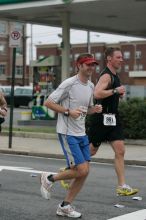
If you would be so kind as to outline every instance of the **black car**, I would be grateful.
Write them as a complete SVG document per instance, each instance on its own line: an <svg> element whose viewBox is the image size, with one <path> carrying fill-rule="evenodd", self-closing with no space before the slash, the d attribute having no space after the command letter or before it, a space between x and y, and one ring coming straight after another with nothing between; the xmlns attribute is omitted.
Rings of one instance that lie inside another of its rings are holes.
<svg viewBox="0 0 146 220"><path fill-rule="evenodd" d="M16 87L14 90L14 107L25 106L31 108L33 104L33 89L30 87ZM11 101L11 93L7 94L6 92L5 97L6 100L8 105L10 105Z"/></svg>

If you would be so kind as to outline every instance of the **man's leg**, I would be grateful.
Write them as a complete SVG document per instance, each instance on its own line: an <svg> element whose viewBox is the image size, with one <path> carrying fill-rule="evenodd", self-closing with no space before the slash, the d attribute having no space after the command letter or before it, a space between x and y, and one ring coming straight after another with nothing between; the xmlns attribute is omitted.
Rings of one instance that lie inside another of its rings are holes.
<svg viewBox="0 0 146 220"><path fill-rule="evenodd" d="M69 190L72 185L72 183L75 181L73 179L68 181L64 181L67 179L63 179L62 181L61 179L61 186L66 189ZM89 147L90 149L90 155L93 156L97 153L99 146L95 147L94 146L91 142ZM65 170L66 169L62 169L61 172Z"/></svg>
<svg viewBox="0 0 146 220"><path fill-rule="evenodd" d="M125 150L124 141L122 140L118 140L110 142L111 145L114 151L115 155L115 162L114 160L115 166L115 170L117 175L118 181L118 185L123 186L121 185L125 184L125 175L124 162L124 158Z"/></svg>
<svg viewBox="0 0 146 220"><path fill-rule="evenodd" d="M97 153L99 147L94 147L94 146L91 142L90 144L90 155L93 156Z"/></svg>
<svg viewBox="0 0 146 220"><path fill-rule="evenodd" d="M63 202L60 204L59 204L57 209L56 214L60 216L65 216L74 218L78 218L81 217L81 213L76 211L75 210L71 205L72 201L74 200L76 196L80 191L83 186L84 183L87 176L88 176L89 170L89 162L84 162L83 164L77 165L76 167L69 169L71 170L66 170L57 174L58 175L54 175L53 178L54 181L58 181L62 179L67 179L74 178L72 181L71 185Z"/></svg>
<svg viewBox="0 0 146 220"><path fill-rule="evenodd" d="M122 185L125 184L125 180L124 167L124 159L125 149L123 140L118 140L110 142L111 145L115 153L115 169L117 174L118 180L118 185ZM90 144L90 152L91 156L94 156L97 152L100 145L100 142L96 148L91 142Z"/></svg>
<svg viewBox="0 0 146 220"><path fill-rule="evenodd" d="M115 153L115 170L117 175L118 181L117 193L120 195L127 196L133 195L137 193L140 190L136 189L135 189L126 184L125 177L124 159L125 151L124 141L122 140L115 140L117 141L113 141L110 143Z"/></svg>
<svg viewBox="0 0 146 220"><path fill-rule="evenodd" d="M63 179L74 179L71 184L66 196L64 200L70 203L72 203L72 202L76 196L80 191L88 175L89 171L89 163L87 162L84 163L79 165L75 168L68 170L67 169L67 173L65 172L59 173L56 175L54 175L54 181L57 181Z"/></svg>
<svg viewBox="0 0 146 220"><path fill-rule="evenodd" d="M50 189L52 186L54 182L62 180L71 180L83 178L83 180L85 176L85 180L89 172L89 161L88 163L87 161L83 163L76 166L74 166L69 169L67 169L63 171L53 175L48 175L48 173L42 173L41 178L41 185L43 181L43 183L45 184L43 184L47 191L50 191ZM71 189L72 187L72 182L71 184ZM43 197L45 198L44 195Z"/></svg>

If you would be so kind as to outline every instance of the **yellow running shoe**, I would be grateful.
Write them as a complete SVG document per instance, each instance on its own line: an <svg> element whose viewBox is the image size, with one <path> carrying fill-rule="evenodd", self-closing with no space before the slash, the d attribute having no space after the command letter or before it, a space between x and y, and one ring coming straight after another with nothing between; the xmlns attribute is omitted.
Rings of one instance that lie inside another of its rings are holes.
<svg viewBox="0 0 146 220"><path fill-rule="evenodd" d="M125 184L123 187L119 186L117 187L116 191L118 195L123 196L130 196L135 194L138 193L139 190L134 188L132 188L128 185Z"/></svg>
<svg viewBox="0 0 146 220"><path fill-rule="evenodd" d="M63 188L67 190L71 187L70 186L71 180L61 180L60 183ZM65 170L69 168L60 168L59 172L63 172Z"/></svg>

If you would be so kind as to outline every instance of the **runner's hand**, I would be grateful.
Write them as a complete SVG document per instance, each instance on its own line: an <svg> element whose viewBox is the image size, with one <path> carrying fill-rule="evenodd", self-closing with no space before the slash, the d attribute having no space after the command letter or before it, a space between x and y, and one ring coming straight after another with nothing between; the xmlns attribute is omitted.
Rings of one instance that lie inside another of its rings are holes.
<svg viewBox="0 0 146 220"><path fill-rule="evenodd" d="M94 109L92 110L96 113L101 113L103 108L102 109L102 105L98 104L97 104L93 107Z"/></svg>
<svg viewBox="0 0 146 220"><path fill-rule="evenodd" d="M76 109L72 110L69 110L69 114L72 118L77 119L80 115L82 113L81 109Z"/></svg>

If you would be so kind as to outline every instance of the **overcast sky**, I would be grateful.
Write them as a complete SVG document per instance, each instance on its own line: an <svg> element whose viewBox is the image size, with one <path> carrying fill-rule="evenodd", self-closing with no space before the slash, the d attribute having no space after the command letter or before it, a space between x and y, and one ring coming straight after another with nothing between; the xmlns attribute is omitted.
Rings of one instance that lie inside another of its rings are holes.
<svg viewBox="0 0 146 220"><path fill-rule="evenodd" d="M29 61L31 58L30 51L32 51L33 57L33 59L36 59L36 54L35 45L42 44L60 44L62 40L59 36L57 35L62 33L62 29L60 28L44 26L36 25L32 25L32 35L33 51L30 46L31 44L31 25L27 25L27 34L28 38L27 42L28 46L28 58L27 63L29 63ZM108 34L95 32L90 32L90 42L94 42L109 43L117 43L123 41L129 41L140 40L144 40L144 38L137 38L124 36ZM82 43L87 43L87 32L85 31L81 31L73 29L71 29L70 36L70 38L71 44Z"/></svg>

